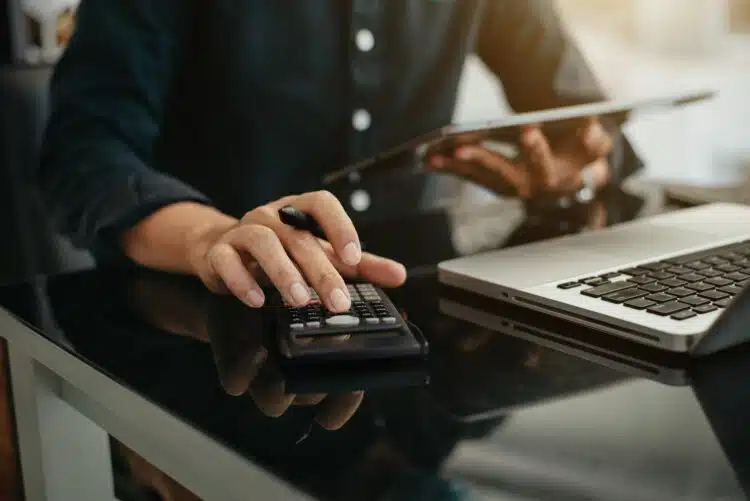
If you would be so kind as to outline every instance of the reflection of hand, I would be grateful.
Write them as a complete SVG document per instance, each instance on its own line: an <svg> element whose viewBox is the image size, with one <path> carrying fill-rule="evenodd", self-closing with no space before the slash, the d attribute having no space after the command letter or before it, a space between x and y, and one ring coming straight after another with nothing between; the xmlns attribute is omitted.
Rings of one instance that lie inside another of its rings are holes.
<svg viewBox="0 0 750 501"><path fill-rule="evenodd" d="M331 430L340 428L349 421L361 404L364 394L360 392L332 395L321 394L311 395L296 395L287 393L284 380L276 365L269 361L269 353L263 342L262 328L263 322L262 313L248 308L235 301L217 298L211 311L208 332L220 381L226 392L235 396L248 394L263 413L270 417L280 417L293 406L319 406L316 413L316 421L324 428Z"/></svg>
<svg viewBox="0 0 750 501"><path fill-rule="evenodd" d="M590 118L572 134L568 134L554 141L546 137L539 126L528 126L524 128L520 140L520 161L513 161L476 143L459 147L452 156L436 155L429 157L428 168L434 171L452 173L490 189L500 194L515 194L524 199L531 199L536 197L569 195L582 187L584 182L584 170L588 168L597 187L605 185L609 178L609 167L606 156L612 148L612 139L597 118Z"/></svg>
<svg viewBox="0 0 750 501"><path fill-rule="evenodd" d="M333 430L342 427L354 414L363 400L362 392L329 396L324 394L316 395L292 395L286 393L283 378L269 358L269 354L264 342L264 312L248 308L243 304L231 298L214 296L189 279L146 272L138 275L130 285L129 295L133 309L143 318L160 329L176 334L190 337L210 344L221 385L228 394L238 396L247 393L263 413L271 417L279 417L294 405L319 405L316 419L322 427Z"/></svg>

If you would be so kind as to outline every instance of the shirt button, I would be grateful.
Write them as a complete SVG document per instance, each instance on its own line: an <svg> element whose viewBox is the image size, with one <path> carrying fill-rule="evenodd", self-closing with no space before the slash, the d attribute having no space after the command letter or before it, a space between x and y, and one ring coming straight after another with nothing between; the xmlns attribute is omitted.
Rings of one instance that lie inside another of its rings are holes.
<svg viewBox="0 0 750 501"><path fill-rule="evenodd" d="M369 209L371 202L371 198L368 192L360 189L353 192L350 198L350 203L353 209L358 212L363 212Z"/></svg>
<svg viewBox="0 0 750 501"><path fill-rule="evenodd" d="M371 122L371 117L369 111L362 109L360 109L355 111L352 117L352 123L354 128L358 131L364 131L370 128Z"/></svg>
<svg viewBox="0 0 750 501"><path fill-rule="evenodd" d="M372 50L375 44L375 39L373 33L369 30L363 29L356 32L356 44L359 50L363 52L368 52Z"/></svg>

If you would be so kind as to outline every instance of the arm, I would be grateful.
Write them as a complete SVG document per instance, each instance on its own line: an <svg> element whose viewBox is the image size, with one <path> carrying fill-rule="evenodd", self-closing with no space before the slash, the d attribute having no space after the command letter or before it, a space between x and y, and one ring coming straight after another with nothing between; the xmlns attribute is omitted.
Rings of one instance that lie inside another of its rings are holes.
<svg viewBox="0 0 750 501"><path fill-rule="evenodd" d="M261 307L266 299L257 279L269 279L291 304L302 306L310 300L308 281L332 311L348 311L350 300L341 274L361 277L382 285L400 285L405 279L405 270L399 264L369 255L363 257L356 230L341 204L329 193L313 193L289 197L251 211L240 222L211 207L204 196L184 183L155 171L153 146L159 137L166 100L174 75L181 64L195 1L185 0L83 0L79 10L78 27L52 81L52 114L45 137L40 175L42 191L57 226L77 244L95 251L121 253L147 267L196 275L213 291L229 291L252 307ZM282 223L277 210L290 203L315 218L323 228L329 242L320 242L308 232L301 232Z"/></svg>
<svg viewBox="0 0 750 501"><path fill-rule="evenodd" d="M83 0L78 11L77 27L68 49L56 69L51 86L51 114L44 140L40 176L42 191L54 223L61 232L71 237L75 244L96 251L121 252L120 233L148 217L146 227L131 234L143 239L129 239L124 248L128 256L145 265L170 263L179 270L185 270L185 259L177 259L176 251L190 221L226 221L226 217L201 203L206 203L205 197L190 187L153 169L153 145L159 135L166 96L174 73L182 57L184 41L189 26L191 2L183 0ZM181 204L169 211L159 210L176 202L195 202Z"/></svg>

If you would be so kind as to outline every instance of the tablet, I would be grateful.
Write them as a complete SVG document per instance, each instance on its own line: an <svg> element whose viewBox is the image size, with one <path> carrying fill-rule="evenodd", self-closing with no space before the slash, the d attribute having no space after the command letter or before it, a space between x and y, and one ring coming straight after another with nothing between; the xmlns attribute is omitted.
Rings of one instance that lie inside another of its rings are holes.
<svg viewBox="0 0 750 501"><path fill-rule="evenodd" d="M521 127L526 125L541 124L549 138L580 126L587 117L605 118L619 126L626 122L633 112L648 112L677 107L706 100L715 96L715 91L698 91L687 93L648 98L630 101L606 101L558 108L528 113L511 115L502 119L450 125L427 133L367 159L327 174L323 177L323 183L327 185L343 180L353 173L362 173L366 170L374 170L379 167L387 168L391 163L387 162L403 154L413 152L419 159L428 154L452 151L459 145L489 142L502 143L512 146L517 142Z"/></svg>

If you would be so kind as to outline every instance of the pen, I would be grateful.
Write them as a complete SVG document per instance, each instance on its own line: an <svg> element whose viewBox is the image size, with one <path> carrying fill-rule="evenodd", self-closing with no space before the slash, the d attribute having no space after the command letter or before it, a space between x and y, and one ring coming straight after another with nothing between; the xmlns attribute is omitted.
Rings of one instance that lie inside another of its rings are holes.
<svg viewBox="0 0 750 501"><path fill-rule="evenodd" d="M300 230L308 231L316 237L324 240L328 240L322 229L314 218L292 206L286 206L278 210L281 221L286 224Z"/></svg>

